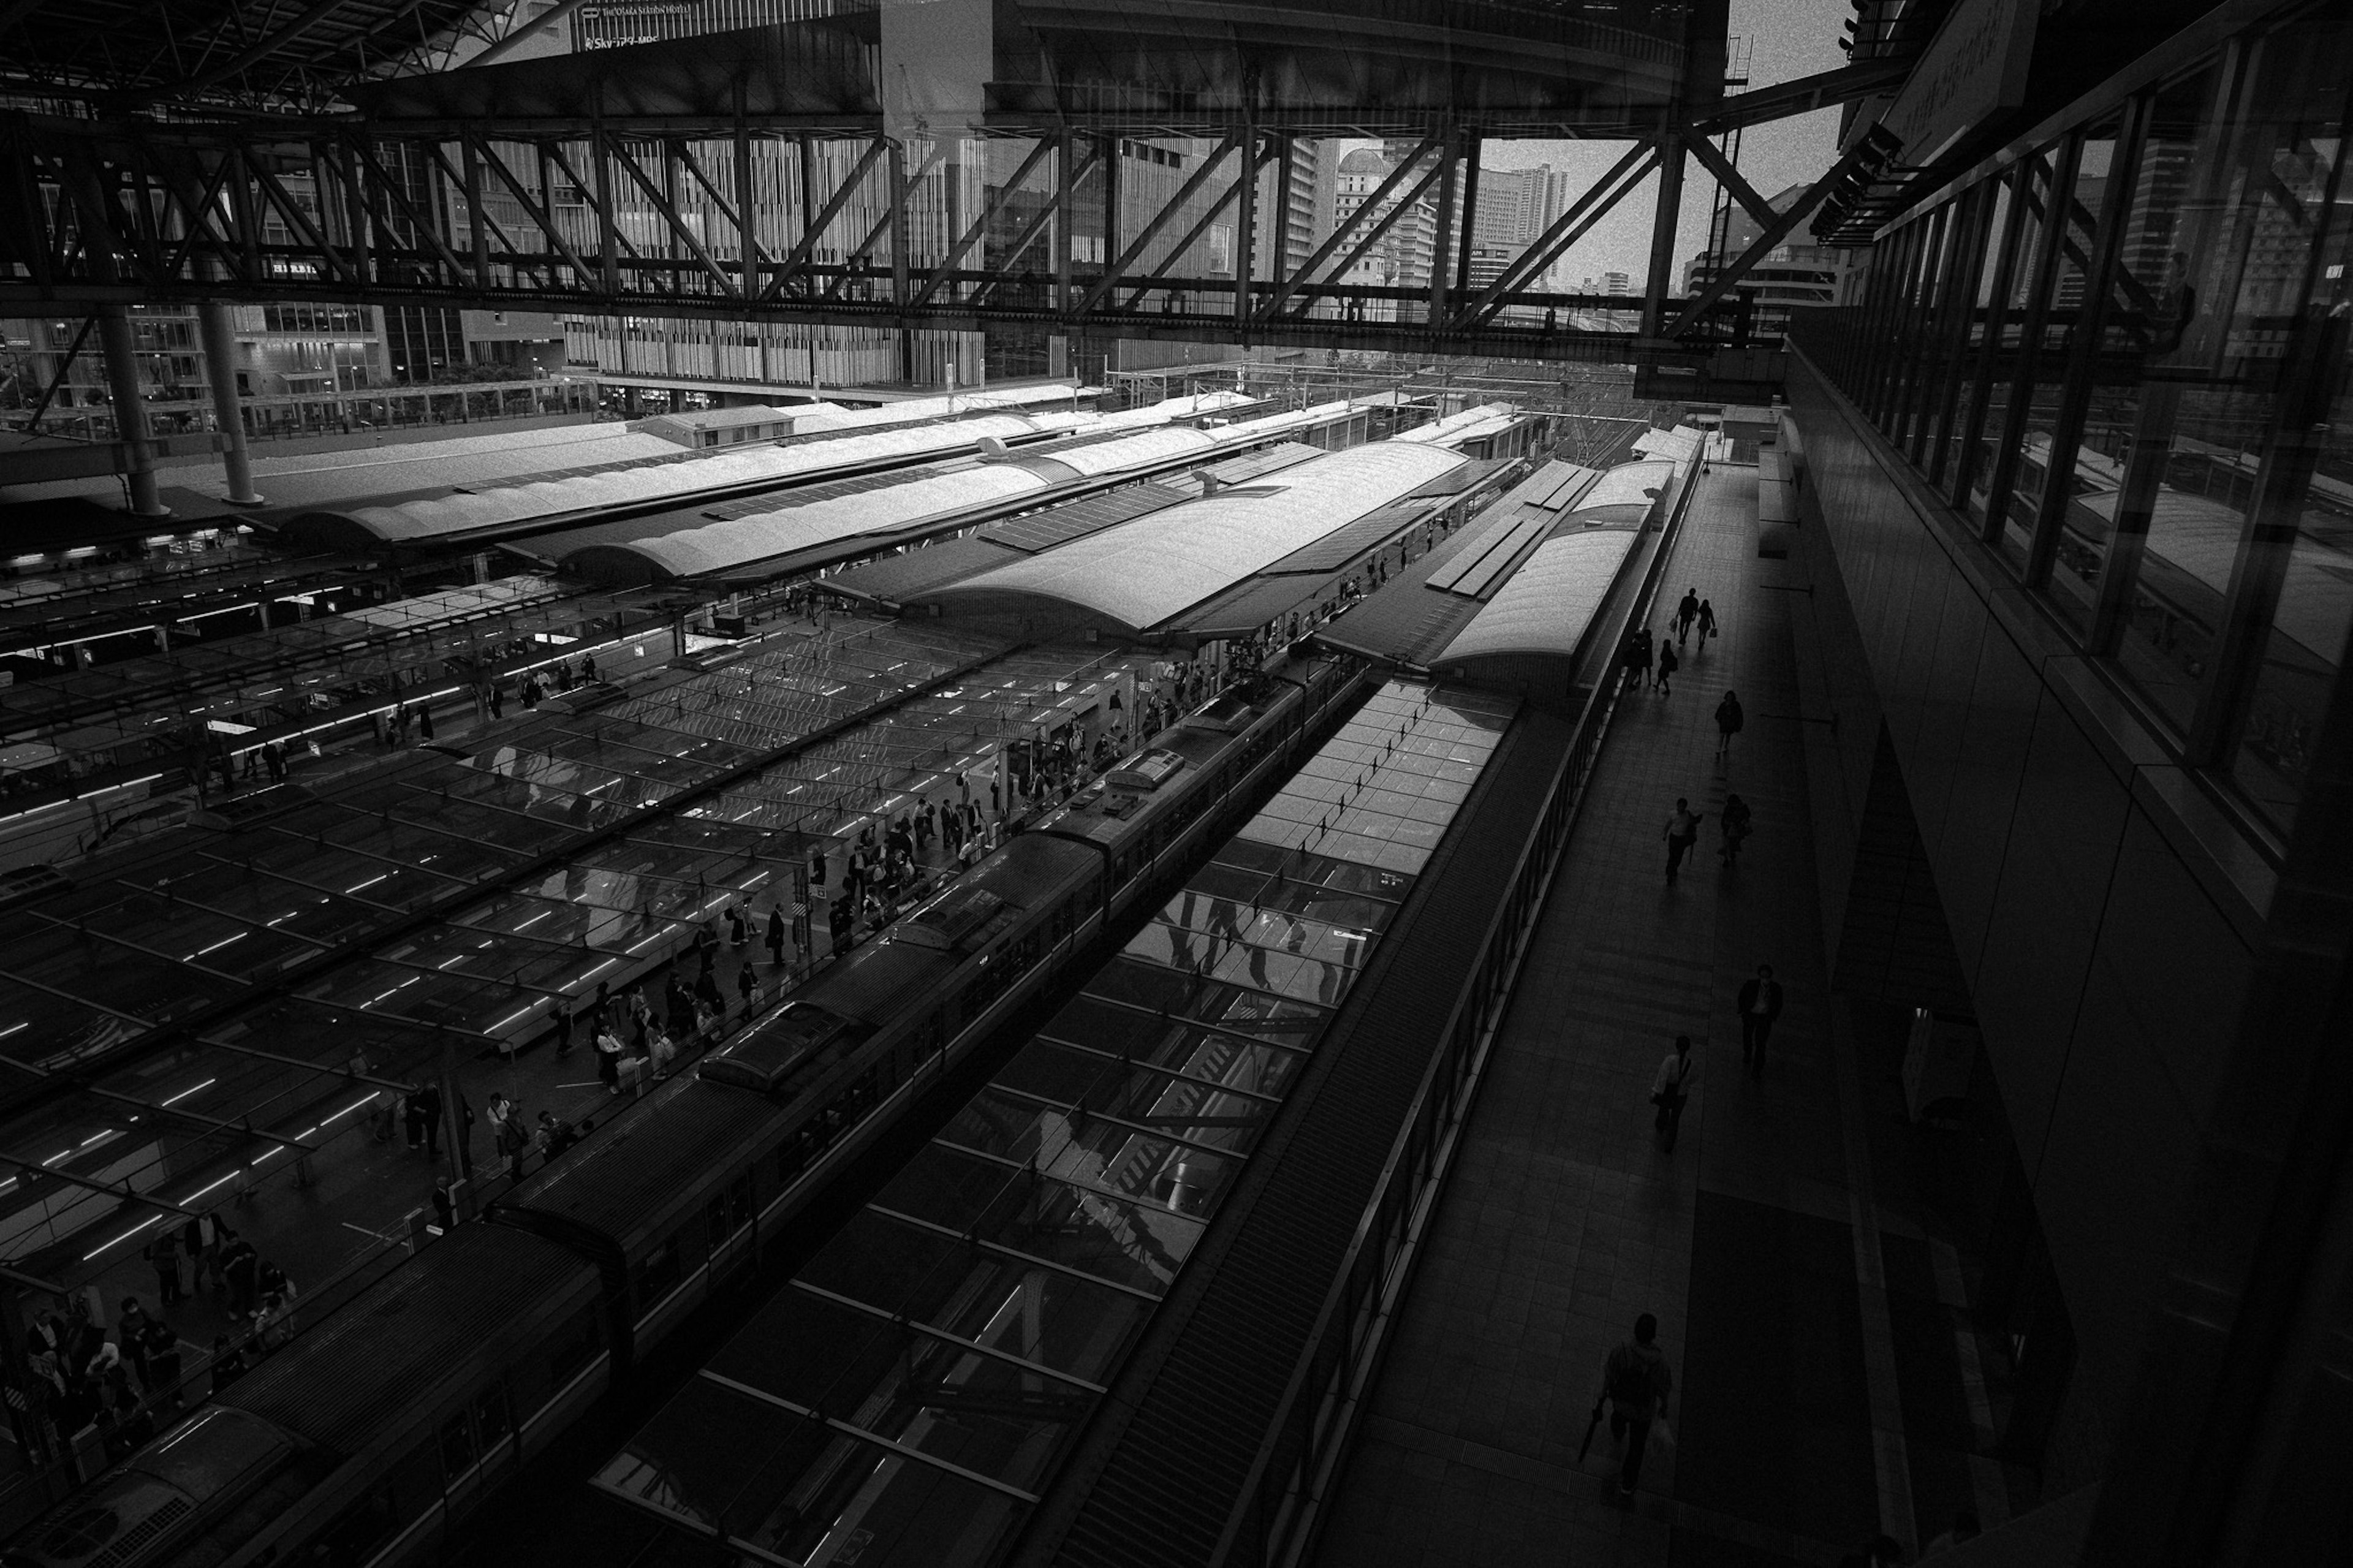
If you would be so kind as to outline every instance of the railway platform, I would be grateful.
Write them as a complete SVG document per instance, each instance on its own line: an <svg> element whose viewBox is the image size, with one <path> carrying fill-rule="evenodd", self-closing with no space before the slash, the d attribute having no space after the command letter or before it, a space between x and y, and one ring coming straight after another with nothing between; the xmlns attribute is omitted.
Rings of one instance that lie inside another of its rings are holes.
<svg viewBox="0 0 2353 1568"><path fill-rule="evenodd" d="M1795 562L1757 558L1755 468L1717 463L1696 496L1659 598L1667 605L1694 585L1721 617L1722 637L1689 648L1669 697L1630 692L1620 706L1523 966L1426 1247L1328 1509L1316 1561L1353 1568L1498 1568L1538 1564L1826 1566L1883 1530L1915 1551L1968 1506L1991 1529L2033 1500L2031 1479L1974 1451L1989 1398L1959 1259L1910 1186L1901 1089L1902 1036L1832 993L1826 965L1788 605ZM1606 1355L1652 1312L1674 1376L1672 1453L1651 1458L1630 1504L1615 1497L1620 1453L1605 1426L1579 1457ZM1788 996L1761 1079L1743 1072L1736 994L1760 962L1772 963ZM1676 1148L1662 1152L1649 1100L1652 1078L1677 1033L1691 1035L1697 1068ZM1704 835L1677 884L1666 883L1661 826L1681 795L1706 818ZM1718 814L1729 791L1751 805L1757 828L1736 864L1719 863ZM1738 692L1747 722L1721 763L1713 713L1726 689Z"/></svg>

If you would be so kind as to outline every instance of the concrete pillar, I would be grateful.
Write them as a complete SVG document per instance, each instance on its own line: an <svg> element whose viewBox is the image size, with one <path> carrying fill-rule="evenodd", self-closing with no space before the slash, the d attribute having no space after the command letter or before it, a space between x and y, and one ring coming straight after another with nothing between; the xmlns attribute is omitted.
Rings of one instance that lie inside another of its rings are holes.
<svg viewBox="0 0 2353 1568"><path fill-rule="evenodd" d="M119 440L129 456L127 478L133 514L144 517L165 517L170 512L160 501L147 422L140 390L134 340L128 308L121 305L100 306L99 321L102 353Z"/></svg>
<svg viewBox="0 0 2353 1568"><path fill-rule="evenodd" d="M228 500L235 505L257 505L264 499L255 489L236 380L235 342L229 305L215 302L198 307L200 328L216 424L226 444L222 455Z"/></svg>

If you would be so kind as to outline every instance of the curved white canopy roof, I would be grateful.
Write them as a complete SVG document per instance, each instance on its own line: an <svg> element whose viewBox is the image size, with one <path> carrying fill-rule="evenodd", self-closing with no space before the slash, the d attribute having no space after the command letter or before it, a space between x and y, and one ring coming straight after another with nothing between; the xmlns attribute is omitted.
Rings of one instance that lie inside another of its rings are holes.
<svg viewBox="0 0 2353 1568"><path fill-rule="evenodd" d="M657 575L689 577L720 573L864 533L894 531L995 502L1044 491L1080 478L1092 478L1154 467L1197 453L1206 456L1225 447L1262 441L1317 415L1314 410L1241 422L1207 433L1185 425L1160 428L1049 454L921 474L881 488L799 503L790 490L777 497L775 509L612 545L591 546L567 560L585 566L590 557L620 549L649 563Z"/></svg>
<svg viewBox="0 0 2353 1568"><path fill-rule="evenodd" d="M1055 599L1137 630L1162 623L1352 521L1397 500L1467 460L1443 447L1386 441L1313 458L1257 482L1170 507L958 584L937 595L943 602L980 601L1000 594Z"/></svg>
<svg viewBox="0 0 2353 1568"><path fill-rule="evenodd" d="M1516 406L1504 402L1476 405L1393 437L1406 443L1443 445L1493 434L1507 427L1519 416Z"/></svg>
<svg viewBox="0 0 2353 1568"><path fill-rule="evenodd" d="M1621 464L1608 470L1577 500L1571 515L1589 512L1606 507L1632 505L1647 509L1672 483L1675 467L1672 461L1657 460Z"/></svg>
<svg viewBox="0 0 2353 1568"><path fill-rule="evenodd" d="M1219 392L1173 399L1110 415L1044 408L1027 413L998 413L928 424L907 424L909 403L873 412L878 428L852 428L828 438L786 446L762 443L681 457L675 445L650 436L631 437L652 454L678 459L643 467L561 477L385 506L357 508L343 514L369 536L383 542L427 540L612 507L685 500L708 491L902 458L962 451L987 436L1006 441L1054 433L1157 426L1250 401L1238 393ZM959 414L968 401L959 395Z"/></svg>
<svg viewBox="0 0 2353 1568"><path fill-rule="evenodd" d="M1629 529L1602 529L1566 534L1545 542L1432 661L1433 666L1452 665L1474 657L1530 656L1573 656L1640 533Z"/></svg>

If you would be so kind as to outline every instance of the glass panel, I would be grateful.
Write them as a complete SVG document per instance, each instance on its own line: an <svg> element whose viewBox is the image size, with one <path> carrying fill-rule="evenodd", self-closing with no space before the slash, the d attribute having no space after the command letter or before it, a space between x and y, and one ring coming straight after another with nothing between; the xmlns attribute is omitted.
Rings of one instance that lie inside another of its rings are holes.
<svg viewBox="0 0 2353 1568"><path fill-rule="evenodd" d="M2086 306L2100 218L2111 201L2120 197L2113 188L2119 121L2114 115L2086 132L2079 153L2075 178L2067 202L2053 293L2023 376L2031 378L2016 478L2007 506L2000 549L2014 568L2024 566L2039 514L2054 468L2064 475L2071 494L2075 489L2072 439L2063 452L2052 448L2065 435L2058 426L2073 340Z"/></svg>
<svg viewBox="0 0 2353 1568"><path fill-rule="evenodd" d="M2007 429L2007 417L2019 355L2035 286L2034 264L2048 202L2052 169L2049 153L2033 155L2027 174L2031 193L2028 201L2015 204L2000 262L2007 274L1989 294L1985 342L1978 369L1987 387L1982 414L1974 429L1961 506L1973 521L1982 524L1987 514L1988 497Z"/></svg>
<svg viewBox="0 0 2353 1568"><path fill-rule="evenodd" d="M2253 98L2278 121L2270 143L2266 195L2249 234L2242 301L2265 307L2281 330L2282 429L2265 460L2272 469L2265 519L2287 526L2267 527L2241 569L2255 581L2233 586L2242 604L2259 615L2265 585L2276 584L2232 766L2238 784L2279 829L2291 826L2353 621L2353 350L2347 331L2353 313L2353 198L2345 170L2348 79L2353 80L2353 24L2333 22L2292 27L2265 44ZM2306 237L2317 236L2318 254L2308 264L2304 258Z"/></svg>
<svg viewBox="0 0 2353 1568"><path fill-rule="evenodd" d="M1957 468L1968 423L1973 414L1976 380L1984 359L1990 299L2007 234L2011 203L2010 180L1998 176L1979 186L1980 201L1989 205L1992 212L1977 231L1973 260L1974 277L1961 318L1955 325L1955 357L1946 397L1947 409L1941 427L1934 433L1929 462L1932 481L1943 488Z"/></svg>
<svg viewBox="0 0 2353 1568"><path fill-rule="evenodd" d="M2200 324L2192 251L2211 243L2228 183L2216 116L2226 74L2217 64L2162 88L2152 100L2132 205L2122 238L2112 310L2103 332L2098 375L2077 464L2084 489L2069 506L2052 577L2053 599L2064 603L2083 582L2093 599L2091 643L2114 656L2162 717L2186 731L2220 619L2227 557L2207 574L2183 570L2195 535L2215 522L2226 540L2235 530L2215 507L2174 482L2184 410L2205 403L2220 368L2211 330ZM2184 449L2179 458L2181 477L2195 482L2200 461Z"/></svg>

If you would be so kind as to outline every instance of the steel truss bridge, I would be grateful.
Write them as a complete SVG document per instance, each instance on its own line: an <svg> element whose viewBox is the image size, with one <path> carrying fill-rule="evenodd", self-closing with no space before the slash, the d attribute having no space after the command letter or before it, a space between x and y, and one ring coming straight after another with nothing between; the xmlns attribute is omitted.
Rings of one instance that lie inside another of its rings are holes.
<svg viewBox="0 0 2353 1568"><path fill-rule="evenodd" d="M92 94L87 114L0 114L0 314L64 314L129 304L301 301L443 306L914 331L1024 328L1074 342L1126 337L1614 363L1693 361L1743 336L1735 286L1834 189L1869 178L1873 151L1859 142L1799 202L1777 212L1735 171L1714 140L1736 128L1884 89L1902 67L1876 60L1760 92L1721 93L1721 2L1667 6L1650 34L1491 5L1450 6L1437 27L1419 3L1263 8L1202 42L1152 35L1114 0L1050 8L1022 0L1029 25L946 50L890 32L891 12L343 85L339 112L250 110L148 88ZM1623 155L1514 257L1474 256L1482 142L1536 136L1622 141ZM1647 188L1661 216L1641 300L1546 292L1551 265L1636 191ZM1688 163L1697 163L1764 227L1757 242L1690 300L1672 297L1673 223ZM1396 152L1381 182L1318 242L1301 220L1304 161L1324 139L1374 135ZM1381 274L1378 260L1416 223L1425 226L1426 279ZM179 84L218 88L219 67ZM977 61L963 80L943 58Z"/></svg>

